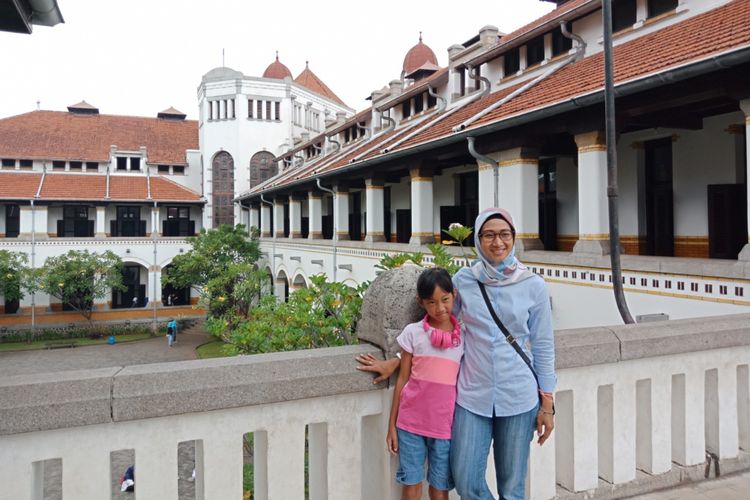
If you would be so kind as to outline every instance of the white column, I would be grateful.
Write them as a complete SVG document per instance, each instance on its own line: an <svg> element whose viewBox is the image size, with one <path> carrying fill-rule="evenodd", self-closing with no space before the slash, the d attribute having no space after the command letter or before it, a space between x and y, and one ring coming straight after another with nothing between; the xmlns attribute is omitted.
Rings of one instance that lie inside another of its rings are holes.
<svg viewBox="0 0 750 500"><path fill-rule="evenodd" d="M205 499L217 499L221 498L238 499L242 497L243 457L242 436L229 433L223 431L221 435L202 440L203 462L209 466L204 468L202 472L204 495Z"/></svg>
<svg viewBox="0 0 750 500"><path fill-rule="evenodd" d="M599 436L599 475L605 480L614 484L621 484L635 479L636 414L635 399L635 382L624 378L609 386L599 387L599 410L598 414Z"/></svg>
<svg viewBox="0 0 750 500"><path fill-rule="evenodd" d="M478 208L480 212L488 208L492 208L494 205L494 187L496 182L494 166L477 160L478 170Z"/></svg>
<svg viewBox="0 0 750 500"><path fill-rule="evenodd" d="M268 482L268 496L269 500L278 499L293 499L304 498L304 468L305 426L279 422L277 427L268 430L268 460L267 464ZM338 481L347 482L347 478L337 477Z"/></svg>
<svg viewBox="0 0 750 500"><path fill-rule="evenodd" d="M271 220L271 206L264 203L262 203L260 208L261 212L261 224L260 228L262 237L269 237L272 235Z"/></svg>
<svg viewBox="0 0 750 500"><path fill-rule="evenodd" d="M517 250L543 249L539 234L538 185L538 153L532 149L521 147L499 152L499 178L498 182L499 196L499 206L508 210L512 214L516 227L516 246Z"/></svg>
<svg viewBox="0 0 750 500"><path fill-rule="evenodd" d="M253 227L260 228L260 207L255 206L251 206L249 210L249 230Z"/></svg>
<svg viewBox="0 0 750 500"><path fill-rule="evenodd" d="M328 424L328 490L329 498L346 499L353 499L360 498L362 494L362 470L361 463L363 451L362 447L361 418L346 418L342 415L340 419Z"/></svg>
<svg viewBox="0 0 750 500"><path fill-rule="evenodd" d="M106 229L106 206L96 206L95 238L102 238L106 237L107 230Z"/></svg>
<svg viewBox="0 0 750 500"><path fill-rule="evenodd" d="M721 459L736 457L738 452L738 437L739 429L738 424L737 371L735 365L722 365L718 369L710 370L706 373L706 392L705 396L706 404L706 449L714 453Z"/></svg>
<svg viewBox="0 0 750 500"><path fill-rule="evenodd" d="M370 242L377 242L385 240L384 231L384 183L380 180L370 178L365 180L366 188L366 234L365 241Z"/></svg>
<svg viewBox="0 0 750 500"><path fill-rule="evenodd" d="M160 210L158 206L151 207L151 230L152 236L160 237Z"/></svg>
<svg viewBox="0 0 750 500"><path fill-rule="evenodd" d="M293 195L289 197L289 207L290 229L289 238L301 238L301 222L302 212L301 199Z"/></svg>
<svg viewBox="0 0 750 500"><path fill-rule="evenodd" d="M339 240L350 240L349 229L349 195L348 188L339 185L334 187L336 194L334 204L334 229L336 233L334 237Z"/></svg>
<svg viewBox="0 0 750 500"><path fill-rule="evenodd" d="M609 243L608 204L606 191L607 185L607 164L606 160L607 148L603 131L595 131L574 136L578 149L578 163L579 239L574 248L574 252L589 253L605 255L610 253Z"/></svg>
<svg viewBox="0 0 750 500"><path fill-rule="evenodd" d="M748 226L747 230L748 236L748 241L743 248L738 256L738 260L745 261L750 261L750 99L746 99L739 102L745 117L746 151L745 150L747 170L745 177L747 214L747 222Z"/></svg>
<svg viewBox="0 0 750 500"><path fill-rule="evenodd" d="M699 367L689 369L683 374L674 376L672 390L672 460L681 465L688 466L705 462L705 401L704 397L705 381L705 371Z"/></svg>
<svg viewBox="0 0 750 500"><path fill-rule="evenodd" d="M311 190L308 195L308 212L309 224L308 239L322 239L322 199L320 194Z"/></svg>
<svg viewBox="0 0 750 500"><path fill-rule="evenodd" d="M433 180L432 173L419 168L410 169L411 191L411 235L409 243L419 245L434 242L433 203Z"/></svg>
<svg viewBox="0 0 750 500"><path fill-rule="evenodd" d="M153 301L160 305L162 298L162 284L163 268L159 265L150 273L150 280L146 287L146 294L149 298L149 303L147 307L153 308Z"/></svg>
<svg viewBox="0 0 750 500"><path fill-rule="evenodd" d="M671 469L671 422L669 418L670 412L672 381L671 376L667 374L650 379L638 381L636 389L636 406L637 410L636 423L636 464L638 468L655 475L667 472Z"/></svg>
<svg viewBox="0 0 750 500"><path fill-rule="evenodd" d="M275 237L280 238L284 237L284 201L281 197L274 200L274 219L273 224L274 226L273 231Z"/></svg>
<svg viewBox="0 0 750 500"><path fill-rule="evenodd" d="M598 421L597 386L581 384L575 384L576 389L557 393L556 401L557 411L560 416L557 420L557 426L553 435L555 436L556 468L557 482L569 490L577 492L596 488L598 484L598 431L596 423Z"/></svg>

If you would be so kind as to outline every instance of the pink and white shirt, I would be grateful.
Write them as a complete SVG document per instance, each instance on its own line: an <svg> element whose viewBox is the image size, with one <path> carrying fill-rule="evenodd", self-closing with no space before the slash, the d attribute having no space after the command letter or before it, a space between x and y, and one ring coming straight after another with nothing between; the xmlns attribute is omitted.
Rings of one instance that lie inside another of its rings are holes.
<svg viewBox="0 0 750 500"><path fill-rule="evenodd" d="M403 350L413 355L410 377L401 393L396 427L421 436L442 439L450 439L456 396L456 385L460 362L463 355L463 341L456 346L443 349L432 345L431 340L432 328L426 322L420 321L406 326L396 340Z"/></svg>

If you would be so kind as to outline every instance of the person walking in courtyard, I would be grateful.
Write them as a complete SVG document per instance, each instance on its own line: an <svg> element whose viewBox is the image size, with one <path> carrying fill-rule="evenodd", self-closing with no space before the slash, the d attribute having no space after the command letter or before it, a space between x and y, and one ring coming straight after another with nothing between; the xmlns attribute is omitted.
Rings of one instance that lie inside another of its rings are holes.
<svg viewBox="0 0 750 500"><path fill-rule="evenodd" d="M173 346L174 342L176 342L177 324L174 318L170 318L170 320L167 325L167 334L168 346L171 347Z"/></svg>
<svg viewBox="0 0 750 500"><path fill-rule="evenodd" d="M516 230L510 213L501 208L491 208L480 213L476 219L474 239L479 258L468 268L462 268L452 279L459 293L453 309L462 319L464 330L464 356L458 378L456 407L452 429L451 454L451 468L457 491L462 499L488 500L493 498L485 478L488 454L492 445L499 498L505 500L520 500L524 499L529 447L535 429L540 446L548 439L554 427L554 411L553 394L556 382L554 367L554 343L549 296L542 278L535 275L515 257ZM358 369L378 373L375 383L389 377L399 365L399 358L381 362L369 354L356 358L362 365Z"/></svg>
<svg viewBox="0 0 750 500"><path fill-rule="evenodd" d="M394 392L386 441L389 453L399 456L399 467L395 479L403 485L402 500L417 500L421 498L426 460L428 464L429 499L434 500L448 500L448 490L453 489L449 463L451 428L456 397L456 381L463 348L459 324L452 312L455 293L449 272L441 268L431 268L422 272L417 281L417 301L427 313L422 320L406 326L397 339L402 351L401 368Z"/></svg>

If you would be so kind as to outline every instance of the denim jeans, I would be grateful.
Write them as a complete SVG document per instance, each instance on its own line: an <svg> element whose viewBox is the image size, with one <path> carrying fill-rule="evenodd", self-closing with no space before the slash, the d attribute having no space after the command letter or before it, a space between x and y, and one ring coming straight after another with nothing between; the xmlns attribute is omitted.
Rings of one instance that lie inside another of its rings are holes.
<svg viewBox="0 0 750 500"><path fill-rule="evenodd" d="M536 424L537 408L518 415L505 417L482 417L456 405L452 430L451 467L457 492L463 500L494 500L485 478L490 444L493 443L497 487L500 500L523 500L525 496L525 482L530 444Z"/></svg>

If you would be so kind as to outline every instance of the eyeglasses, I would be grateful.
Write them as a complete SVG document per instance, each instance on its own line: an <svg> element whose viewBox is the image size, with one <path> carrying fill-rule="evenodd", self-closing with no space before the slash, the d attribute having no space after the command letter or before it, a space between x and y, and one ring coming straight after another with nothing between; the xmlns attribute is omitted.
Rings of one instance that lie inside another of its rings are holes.
<svg viewBox="0 0 750 500"><path fill-rule="evenodd" d="M505 230L500 232L488 231L482 232L479 236L482 241L486 242L490 242L494 241L497 236L504 242L509 242L513 240L513 235L512 231Z"/></svg>

